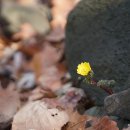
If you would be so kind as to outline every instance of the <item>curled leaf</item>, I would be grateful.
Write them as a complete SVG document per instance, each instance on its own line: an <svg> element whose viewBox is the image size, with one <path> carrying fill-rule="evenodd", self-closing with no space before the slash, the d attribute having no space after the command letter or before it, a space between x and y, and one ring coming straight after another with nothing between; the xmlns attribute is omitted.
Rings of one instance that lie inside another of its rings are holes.
<svg viewBox="0 0 130 130"><path fill-rule="evenodd" d="M50 108L49 105L44 102L40 101L35 101L37 102L32 102L28 104L17 113L14 118L12 126L12 130L32 130L30 129L37 130L61 130L61 129L69 120L68 114L65 111L57 109L58 108Z"/></svg>

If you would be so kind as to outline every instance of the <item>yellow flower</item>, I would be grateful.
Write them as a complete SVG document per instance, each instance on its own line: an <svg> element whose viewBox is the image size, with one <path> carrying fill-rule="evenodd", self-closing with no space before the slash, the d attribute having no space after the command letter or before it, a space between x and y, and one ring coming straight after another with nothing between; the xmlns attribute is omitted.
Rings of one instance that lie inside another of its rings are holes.
<svg viewBox="0 0 130 130"><path fill-rule="evenodd" d="M89 62L82 62L82 63L78 65L77 69L77 73L83 76L87 76L92 70L90 66Z"/></svg>

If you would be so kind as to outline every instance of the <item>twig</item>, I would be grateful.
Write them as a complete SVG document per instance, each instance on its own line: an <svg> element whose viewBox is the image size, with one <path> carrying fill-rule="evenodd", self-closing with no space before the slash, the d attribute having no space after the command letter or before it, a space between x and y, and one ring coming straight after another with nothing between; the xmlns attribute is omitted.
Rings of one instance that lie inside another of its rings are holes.
<svg viewBox="0 0 130 130"><path fill-rule="evenodd" d="M104 86L100 86L99 88L101 88L102 89L110 95L114 93L113 92L112 89ZM91 80L91 85L98 87L97 84L97 81L95 80Z"/></svg>

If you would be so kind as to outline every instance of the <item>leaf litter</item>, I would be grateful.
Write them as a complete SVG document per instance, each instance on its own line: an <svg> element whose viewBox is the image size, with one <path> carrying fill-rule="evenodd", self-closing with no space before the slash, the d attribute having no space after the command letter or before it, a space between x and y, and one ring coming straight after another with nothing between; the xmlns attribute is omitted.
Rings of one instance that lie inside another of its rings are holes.
<svg viewBox="0 0 130 130"><path fill-rule="evenodd" d="M39 36L35 30L30 23L25 23L20 26L20 31L16 33L12 36L13 41L6 38L0 32L0 70L7 70L5 69L11 70L10 74L6 71L0 71L0 79L2 86L0 86L0 129L3 130L8 128L8 130L118 130L116 122L112 121L109 117L103 117L99 118L86 115L82 115L76 110L79 102L82 98L87 100L84 92L82 89L74 87L74 86L71 80L71 77L68 72L68 68L66 63L64 51L65 45L65 31L66 19L69 13L75 6L80 0L43 0L42 2L50 7L53 18L50 23L51 29L50 33L46 36ZM29 1L23 0L18 1L23 4L37 4L32 0ZM12 129L7 126L11 126L12 123Z"/></svg>

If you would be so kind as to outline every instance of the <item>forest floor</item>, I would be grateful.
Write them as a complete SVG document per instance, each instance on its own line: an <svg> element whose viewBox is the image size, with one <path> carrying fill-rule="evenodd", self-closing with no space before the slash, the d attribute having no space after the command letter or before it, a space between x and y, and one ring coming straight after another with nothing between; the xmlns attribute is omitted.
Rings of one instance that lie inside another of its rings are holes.
<svg viewBox="0 0 130 130"><path fill-rule="evenodd" d="M30 37L32 28L27 24L22 26L22 30L15 36L19 36L21 40L16 42L10 40L2 34L0 36L0 78L1 82L0 93L0 129L13 130L118 130L116 123L110 119L106 116L101 118L93 117L88 115L82 114L84 115L79 114L78 109L87 109L87 105L90 105L89 101L86 103L88 99L83 90L75 87L75 83L71 79L71 75L70 75L65 57L65 26L67 19L68 14L74 7L78 1L76 0L53 0L50 8L52 15L53 19L50 23L51 27L51 31L48 35L41 39L37 39L34 43L28 42L24 43L22 40L29 37L33 41L34 37Z"/></svg>

